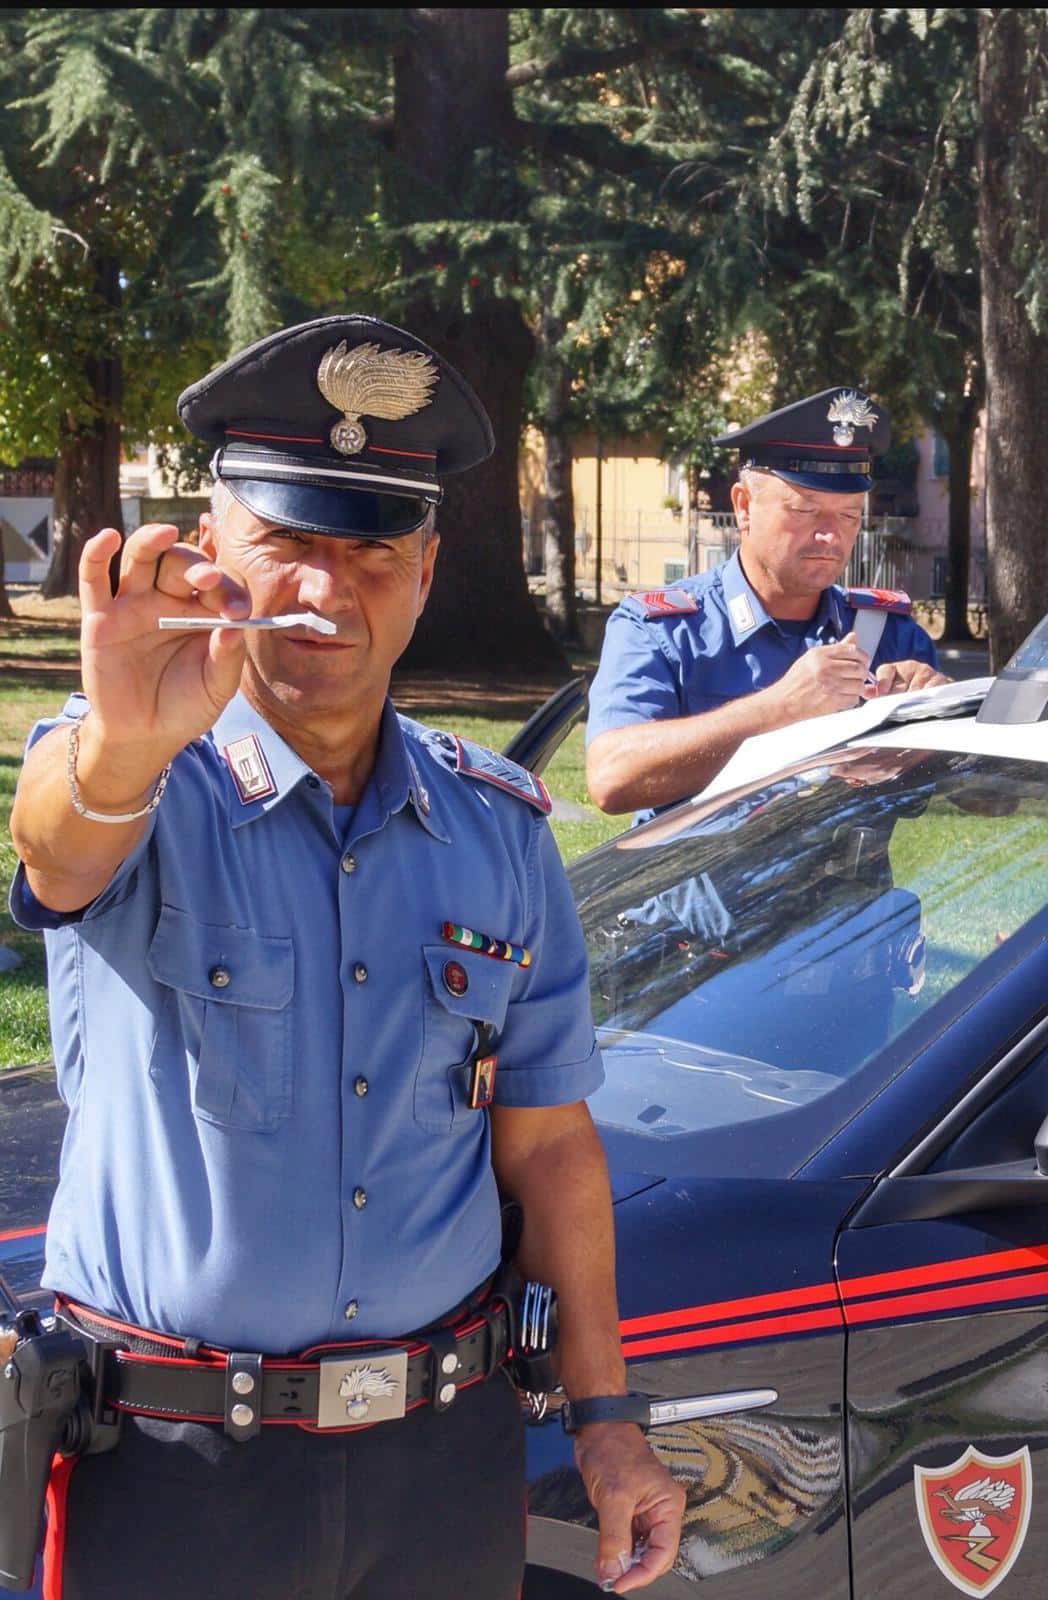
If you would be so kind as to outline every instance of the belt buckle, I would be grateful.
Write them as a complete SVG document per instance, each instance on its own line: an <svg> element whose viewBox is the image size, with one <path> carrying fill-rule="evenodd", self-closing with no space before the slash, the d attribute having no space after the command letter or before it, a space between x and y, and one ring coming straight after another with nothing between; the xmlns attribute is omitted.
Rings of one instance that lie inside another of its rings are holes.
<svg viewBox="0 0 1048 1600"><path fill-rule="evenodd" d="M317 1429L352 1427L400 1418L405 1416L408 1354L403 1350L378 1350L358 1358L327 1357L320 1359Z"/></svg>

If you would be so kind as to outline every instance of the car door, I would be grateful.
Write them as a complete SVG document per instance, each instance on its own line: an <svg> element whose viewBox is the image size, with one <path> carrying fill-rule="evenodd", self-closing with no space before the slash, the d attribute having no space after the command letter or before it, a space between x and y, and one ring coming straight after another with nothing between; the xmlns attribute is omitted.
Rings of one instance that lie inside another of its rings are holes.
<svg viewBox="0 0 1048 1600"><path fill-rule="evenodd" d="M777 1396L770 1406L652 1429L649 1442L688 1492L682 1540L675 1572L649 1590L653 1600L681 1600L701 1592L744 1600L850 1600L842 1415L844 1326L832 1273L833 1242L839 1222L862 1190L859 1184L748 1177L658 1180L620 1173L614 1180L621 1327L630 1388L655 1397L673 1398L771 1388ZM583 1600L592 1590L596 1524L573 1466L571 1443L555 1419L529 1431L529 1571L524 1600Z"/></svg>
<svg viewBox="0 0 1048 1600"><path fill-rule="evenodd" d="M847 1330L847 1449L855 1600L961 1593L1033 1600L1048 1594L1048 1177L1038 1173L1034 1143L1048 1109L1048 1027L1042 1022L1021 1039L874 1190L839 1237L836 1267Z"/></svg>

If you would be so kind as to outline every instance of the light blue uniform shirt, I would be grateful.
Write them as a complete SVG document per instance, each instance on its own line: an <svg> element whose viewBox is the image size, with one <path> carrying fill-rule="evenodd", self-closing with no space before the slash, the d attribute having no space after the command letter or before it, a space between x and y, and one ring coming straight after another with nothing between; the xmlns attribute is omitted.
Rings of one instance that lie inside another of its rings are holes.
<svg viewBox="0 0 1048 1600"><path fill-rule="evenodd" d="M777 682L806 649L842 639L852 629L857 609L846 603L843 589L835 585L822 592L814 616L804 624L783 623L770 617L746 579L737 552L728 561L703 574L686 578L656 593L683 608L661 615L639 595L627 595L608 619L598 670L590 689L587 743L606 730L646 721L682 717L708 711ZM873 669L886 662L914 659L936 665L935 647L926 632L908 616L887 613L882 637L871 663Z"/></svg>
<svg viewBox="0 0 1048 1600"><path fill-rule="evenodd" d="M333 825L331 791L238 695L209 734L180 752L146 835L93 904L69 918L40 907L18 871L11 908L22 926L47 929L50 1010L58 1083L70 1113L47 1239L45 1285L123 1320L233 1348L283 1353L334 1340L398 1336L432 1321L461 1300L498 1265L501 1226L486 1112L467 1105L475 1018L498 1029L495 1102L508 1106L549 1106L581 1100L603 1081L589 1007L585 949L566 879L543 813L498 785L528 776L471 746L464 765L487 766L495 782L456 771L455 742L385 710L376 765L342 840ZM528 947L529 967L452 946L441 938L444 920ZM223 752L232 744L248 790L269 790L245 801ZM459 962L469 986L457 996L443 980L447 962ZM62 718L83 714L87 702L74 696Z"/></svg>

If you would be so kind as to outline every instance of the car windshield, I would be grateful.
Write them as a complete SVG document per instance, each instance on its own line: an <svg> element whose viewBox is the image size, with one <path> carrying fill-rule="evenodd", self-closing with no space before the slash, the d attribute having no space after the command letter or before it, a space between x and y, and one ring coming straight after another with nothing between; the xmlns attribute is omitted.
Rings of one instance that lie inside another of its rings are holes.
<svg viewBox="0 0 1048 1600"><path fill-rule="evenodd" d="M954 992L1048 906L1048 768L1034 762L864 745L839 751L742 793L679 808L577 862L571 874L590 956L593 1009L606 1064L606 1082L589 1103L604 1127L671 1141L792 1115L820 1121L817 1108L899 1040L934 1005L949 1019Z"/></svg>

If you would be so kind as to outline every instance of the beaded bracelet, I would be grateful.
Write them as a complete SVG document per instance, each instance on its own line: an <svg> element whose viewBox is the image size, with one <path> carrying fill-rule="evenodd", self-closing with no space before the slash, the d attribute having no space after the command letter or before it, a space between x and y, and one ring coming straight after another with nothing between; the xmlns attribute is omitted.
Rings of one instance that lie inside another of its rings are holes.
<svg viewBox="0 0 1048 1600"><path fill-rule="evenodd" d="M79 790L76 774L77 759L79 751L80 723L78 719L70 725L67 748L66 772L71 803L76 813L87 820L110 824L122 824L147 816L155 810L161 799L170 775L171 767L169 762L161 771L153 793L147 805L135 812L120 814L103 814L89 810L83 803Z"/></svg>

